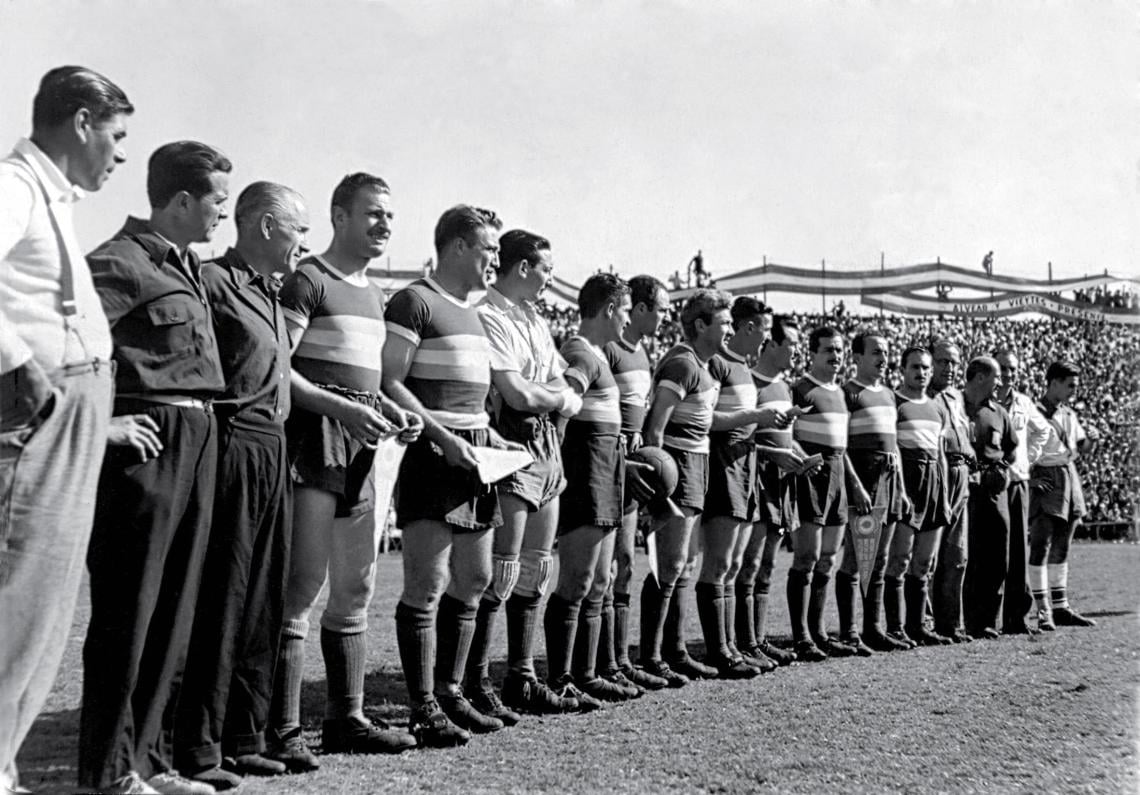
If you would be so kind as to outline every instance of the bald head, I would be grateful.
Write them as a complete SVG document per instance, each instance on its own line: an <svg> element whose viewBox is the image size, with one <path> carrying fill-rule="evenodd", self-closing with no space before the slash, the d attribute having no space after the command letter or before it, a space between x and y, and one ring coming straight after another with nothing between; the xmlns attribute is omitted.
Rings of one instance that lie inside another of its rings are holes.
<svg viewBox="0 0 1140 795"><path fill-rule="evenodd" d="M1000 369L998 363L992 356L980 356L972 359L969 363L966 370L966 383L963 391L970 402L977 403L997 396L997 391L1001 386Z"/></svg>
<svg viewBox="0 0 1140 795"><path fill-rule="evenodd" d="M238 232L237 249L249 265L259 272L267 274L292 272L299 260L308 252L307 236L310 226L308 211L301 194L288 187L274 182L260 181L247 186L238 197L234 214Z"/></svg>

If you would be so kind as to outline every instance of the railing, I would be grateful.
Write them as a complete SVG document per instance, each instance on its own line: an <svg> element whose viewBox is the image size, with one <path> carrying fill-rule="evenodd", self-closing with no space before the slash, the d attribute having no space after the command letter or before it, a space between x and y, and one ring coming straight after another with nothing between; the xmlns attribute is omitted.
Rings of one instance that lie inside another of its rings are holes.
<svg viewBox="0 0 1140 795"><path fill-rule="evenodd" d="M1106 520L1083 523L1076 530L1073 538L1097 541L1140 541L1140 526L1135 520Z"/></svg>

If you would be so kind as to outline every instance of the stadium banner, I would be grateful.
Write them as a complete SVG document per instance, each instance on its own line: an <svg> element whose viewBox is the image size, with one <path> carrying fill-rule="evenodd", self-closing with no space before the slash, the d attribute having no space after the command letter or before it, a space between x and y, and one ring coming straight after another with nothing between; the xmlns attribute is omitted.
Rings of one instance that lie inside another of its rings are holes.
<svg viewBox="0 0 1140 795"><path fill-rule="evenodd" d="M999 317L1028 312L1035 312L1057 317L1097 322L1131 325L1140 325L1140 313L1107 312L1095 305L1079 303L1052 295L1022 294L1008 292L991 298L963 299L955 300L905 293L894 295L861 295L861 301L866 306L907 315L946 315L980 317L987 316Z"/></svg>
<svg viewBox="0 0 1140 795"><path fill-rule="evenodd" d="M933 287L950 287L1000 292L1045 294L1064 291L1083 290L1123 282L1140 285L1140 279L1122 278L1105 274L1048 281L996 275L939 262L935 262L888 269L844 271L781 265L770 263L714 279L716 288L734 294L746 294L764 290L784 292L837 295L854 295L868 292L882 293L918 290ZM686 289L670 293L674 299L687 297L694 290Z"/></svg>

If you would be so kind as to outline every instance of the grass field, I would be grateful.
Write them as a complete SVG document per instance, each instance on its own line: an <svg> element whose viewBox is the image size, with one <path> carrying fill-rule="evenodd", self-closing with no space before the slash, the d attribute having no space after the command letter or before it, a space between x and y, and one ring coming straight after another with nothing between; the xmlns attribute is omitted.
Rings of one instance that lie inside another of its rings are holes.
<svg viewBox="0 0 1140 795"><path fill-rule="evenodd" d="M699 682L590 715L526 719L517 727L475 739L465 749L416 751L397 757L324 756L319 773L245 782L240 793L507 792L1061 792L1138 792L1137 698L1140 693L1140 545L1075 544L1071 561L1075 604L1100 623L1094 629L1062 629L1054 634L792 666L748 682ZM89 606L83 597L57 684L20 757L23 783L38 792L70 792L74 786L82 643ZM392 616L401 578L398 553L382 559L372 614L367 702L379 716L396 721L407 717ZM317 744L324 694L323 672L315 628L308 649L303 711L311 743ZM770 623L775 633L787 632L786 608L777 597ZM781 551L774 583L781 593L790 556ZM694 615L686 630L689 640L700 638ZM497 648L505 651L502 622Z"/></svg>

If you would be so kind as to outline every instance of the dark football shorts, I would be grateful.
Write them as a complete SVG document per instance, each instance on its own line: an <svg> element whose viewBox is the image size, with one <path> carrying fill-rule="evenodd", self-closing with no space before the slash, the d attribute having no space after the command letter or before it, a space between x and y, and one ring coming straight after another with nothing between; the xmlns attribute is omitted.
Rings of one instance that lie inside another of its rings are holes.
<svg viewBox="0 0 1140 795"><path fill-rule="evenodd" d="M847 453L857 476L870 497L872 505L885 505L887 509L886 521L889 523L905 518L904 507L904 485L898 455L866 450L848 449Z"/></svg>
<svg viewBox="0 0 1140 795"><path fill-rule="evenodd" d="M406 530L408 524L418 520L428 520L446 523L456 532L479 531L503 524L495 486L482 483L475 469L467 470L449 465L439 447L422 436L409 446L402 461L396 488L397 523ZM450 430L454 434L475 446L489 446L490 436L489 429Z"/></svg>
<svg viewBox="0 0 1140 795"><path fill-rule="evenodd" d="M844 451L824 455L822 466L816 474L809 476L798 476L796 486L797 511L800 523L812 523L824 526L834 526L845 525L848 519L848 504L845 480Z"/></svg>
<svg viewBox="0 0 1140 795"><path fill-rule="evenodd" d="M949 520L949 509L946 482L942 466L938 460L927 456L913 455L903 452L902 457L902 471L906 492L913 505L910 515L902 519L919 533L947 526Z"/></svg>
<svg viewBox="0 0 1140 795"><path fill-rule="evenodd" d="M727 516L745 522L753 522L757 514L756 473L756 447L750 438L733 444L718 444L714 442L711 446L708 463L708 488L704 504L704 516Z"/></svg>
<svg viewBox="0 0 1140 795"><path fill-rule="evenodd" d="M706 497L709 484L709 455L704 453L685 451L670 446L664 448L676 461L679 476L677 485L670 498L679 506L689 508L699 513L704 511Z"/></svg>
<svg viewBox="0 0 1140 795"><path fill-rule="evenodd" d="M558 533L563 534L585 525L607 529L617 528L622 524L625 465L622 437L616 433L611 435L599 434L577 427L580 423L570 420L567 426L561 449L566 481L566 487L561 497Z"/></svg>
<svg viewBox="0 0 1140 795"><path fill-rule="evenodd" d="M508 440L524 444L534 459L533 463L513 473L497 483L499 495L511 495L525 502L531 512L539 510L562 493L566 487L557 430L547 416L529 417L530 422L526 424L526 433L501 431Z"/></svg>
<svg viewBox="0 0 1140 795"><path fill-rule="evenodd" d="M292 480L295 485L331 492L337 497L335 516L342 517L357 515L374 509L375 498L372 474L374 452L349 433L338 420L294 406L286 423L287 445ZM353 398L370 405L369 400Z"/></svg>
<svg viewBox="0 0 1140 795"><path fill-rule="evenodd" d="M758 521L764 523L769 529L776 528L791 530L798 526L796 499L796 477L790 473L783 473L775 463L768 461L763 461L758 464L758 487L757 491L758 507Z"/></svg>

